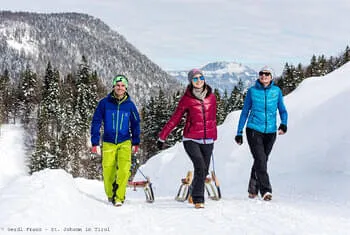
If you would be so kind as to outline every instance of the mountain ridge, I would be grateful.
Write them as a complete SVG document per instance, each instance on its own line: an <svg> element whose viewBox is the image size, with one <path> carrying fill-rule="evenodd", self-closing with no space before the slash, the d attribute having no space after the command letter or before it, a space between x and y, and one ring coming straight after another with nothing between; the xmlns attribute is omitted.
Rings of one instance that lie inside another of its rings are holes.
<svg viewBox="0 0 350 235"><path fill-rule="evenodd" d="M99 19L87 14L75 13L42 13L22 12L0 11L0 72L8 69L12 79L17 80L28 62L33 70L43 77L48 61L60 72L61 76L65 76L69 73L74 72L81 61L82 56L86 57L91 69L96 71L101 80L107 87L111 87L112 78L117 74L124 74L130 79L129 92L138 104L142 103L152 95L157 93L159 89L182 88L181 84L164 71L130 43L120 34L112 29Z"/></svg>
<svg viewBox="0 0 350 235"><path fill-rule="evenodd" d="M240 79L242 80L244 89L246 89L252 85L255 81L257 77L257 72L250 68L239 63L234 62L222 61L218 61L214 62L211 62L199 68L203 73L206 79L206 82L214 88L217 88L222 95L226 89L228 96L233 89L238 83ZM183 84L188 84L187 71L182 71L167 71L170 75L176 78Z"/></svg>

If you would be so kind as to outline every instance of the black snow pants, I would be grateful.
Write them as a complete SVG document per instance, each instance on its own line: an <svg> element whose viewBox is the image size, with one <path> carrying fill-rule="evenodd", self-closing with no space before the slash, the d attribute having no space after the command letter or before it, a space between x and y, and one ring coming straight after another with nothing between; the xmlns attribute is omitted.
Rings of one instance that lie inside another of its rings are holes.
<svg viewBox="0 0 350 235"><path fill-rule="evenodd" d="M262 197L267 191L268 192L272 193L272 190L267 170L267 166L268 158L273 146L276 139L276 133L262 133L246 127L246 133L249 146L254 159L253 166L252 166L250 178L248 188L248 192L252 194L256 194L260 193Z"/></svg>
<svg viewBox="0 0 350 235"><path fill-rule="evenodd" d="M193 141L184 141L183 144L186 152L190 158L193 164L194 172L194 176L192 181L190 194L192 197L194 203L204 203L205 181L209 168L211 155L213 150L214 144L200 144Z"/></svg>

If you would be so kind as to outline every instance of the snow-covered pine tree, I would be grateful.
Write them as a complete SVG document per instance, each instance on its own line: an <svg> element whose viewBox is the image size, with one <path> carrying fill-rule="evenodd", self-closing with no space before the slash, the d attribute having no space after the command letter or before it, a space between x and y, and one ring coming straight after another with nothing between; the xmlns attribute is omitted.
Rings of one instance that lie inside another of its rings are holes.
<svg viewBox="0 0 350 235"><path fill-rule="evenodd" d="M80 135L84 135L86 138L86 130L88 130L90 126L89 120L91 120L96 103L96 89L94 89L91 83L92 77L91 79L90 67L85 56L82 56L82 61L79 67L76 77L77 95L76 100L76 104L75 108L78 131Z"/></svg>
<svg viewBox="0 0 350 235"><path fill-rule="evenodd" d="M37 110L37 106L40 100L40 82L37 77L37 74L32 71L29 64L27 64L26 68L21 77L20 84L20 88L19 101L20 109L22 112L20 116L21 120L25 127L28 126L29 122L34 119Z"/></svg>
<svg viewBox="0 0 350 235"><path fill-rule="evenodd" d="M60 102L62 105L62 120L61 135L59 143L59 156L61 165L60 168L64 169L71 174L73 171L73 161L79 157L73 157L78 154L79 148L79 142L77 138L76 122L74 114L75 98L77 94L74 78L72 74L68 74L66 78L62 83L60 98Z"/></svg>
<svg viewBox="0 0 350 235"><path fill-rule="evenodd" d="M50 154L49 151L50 146L46 139L48 137L46 120L47 114L45 114L45 110L40 107L38 109L38 118L36 136L37 136L35 144L35 149L30 157L29 163L29 167L30 174L44 169L48 167L48 160L47 160Z"/></svg>
<svg viewBox="0 0 350 235"><path fill-rule="evenodd" d="M305 76L308 77L318 76L318 71L317 60L316 55L313 55L311 59L310 64L311 65L307 66Z"/></svg>
<svg viewBox="0 0 350 235"><path fill-rule="evenodd" d="M335 57L331 56L328 61L328 65L329 71L334 71L340 63L339 61L340 61L338 57Z"/></svg>
<svg viewBox="0 0 350 235"><path fill-rule="evenodd" d="M299 63L296 69L295 74L295 81L296 85L295 89L305 78L304 71L303 67L301 63Z"/></svg>
<svg viewBox="0 0 350 235"><path fill-rule="evenodd" d="M9 71L6 69L2 75L0 75L0 123L7 123L9 118L9 106L8 102L10 102L10 98L9 100L10 94L10 84Z"/></svg>
<svg viewBox="0 0 350 235"><path fill-rule="evenodd" d="M237 85L237 91L238 91L236 96L235 105L235 109L233 110L241 110L243 108L244 100L246 94L246 90L245 92L243 82L240 78Z"/></svg>
<svg viewBox="0 0 350 235"><path fill-rule="evenodd" d="M146 103L142 109L141 114L142 119L141 126L141 134L142 152L143 154L140 159L141 164L147 161L152 155L158 151L156 144L156 142L158 138L158 130L160 129L159 125L157 121L156 111L155 98L152 96L148 102Z"/></svg>
<svg viewBox="0 0 350 235"><path fill-rule="evenodd" d="M174 129L169 136L167 141L170 146L172 146L177 142L181 141L182 139L183 131L185 123L185 116L183 116L181 121ZM168 110L166 122L170 119L172 114L174 113L176 108L177 108L179 101L181 98L183 94L182 93L184 92L177 91L177 92L173 94L173 95L169 101L168 106Z"/></svg>
<svg viewBox="0 0 350 235"><path fill-rule="evenodd" d="M282 90L284 95L288 94L294 90L297 86L298 85L297 83L296 70L294 66L287 63L286 63L282 74L282 78L280 79L280 83L278 84Z"/></svg>
<svg viewBox="0 0 350 235"><path fill-rule="evenodd" d="M221 97L221 102L223 106L224 110L225 116L224 120L228 114L228 105L229 99L227 89L225 89L223 95Z"/></svg>
<svg viewBox="0 0 350 235"><path fill-rule="evenodd" d="M225 108L225 102L220 95L219 90L215 88L214 91L215 97L216 95L217 107L216 113L217 125L218 125L222 124L227 114L226 115ZM226 93L227 95L227 92Z"/></svg>
<svg viewBox="0 0 350 235"><path fill-rule="evenodd" d="M317 66L318 76L323 76L329 73L331 71L328 71L327 61L324 55L320 55L322 56L318 56L317 62Z"/></svg>
<svg viewBox="0 0 350 235"><path fill-rule="evenodd" d="M75 139L77 139L77 146L78 150L74 157L72 167L73 171L73 175L77 175L82 176L86 175L86 167L81 167L81 159L87 158L90 150L88 149L89 137L90 137L89 133L91 122L92 117L96 107L98 100L98 96L97 92L98 88L98 79L96 73L92 73L91 69L85 56L82 56L82 61L77 72L76 77L76 85L77 93L75 107L76 134Z"/></svg>
<svg viewBox="0 0 350 235"><path fill-rule="evenodd" d="M61 106L59 100L60 88L59 81L60 83L59 72L55 69L53 69L49 61L44 78L43 90L42 94L43 94L40 107L41 111L39 117L43 123L42 128L47 129L41 133L46 134L44 140L45 146L49 146L48 152L47 167L52 169L56 169L60 167L59 148L59 143L61 127L62 119L62 115ZM39 129L38 134L39 136L40 131Z"/></svg>
<svg viewBox="0 0 350 235"><path fill-rule="evenodd" d="M233 111L242 109L244 101L244 97L245 95L243 83L241 79L239 79L238 83L234 88L231 93L229 100L228 99L227 112L229 113Z"/></svg>
<svg viewBox="0 0 350 235"><path fill-rule="evenodd" d="M158 136L158 135L161 130L165 125L169 119L173 111L173 109L170 104L169 97L167 97L162 89L160 89L158 95L155 100L155 115L156 117L157 127L155 130L157 134L156 136ZM174 142L174 137L169 135L167 141L167 145L172 145Z"/></svg>
<svg viewBox="0 0 350 235"><path fill-rule="evenodd" d="M350 61L350 47L348 46L347 46L343 55L342 56L342 65Z"/></svg>

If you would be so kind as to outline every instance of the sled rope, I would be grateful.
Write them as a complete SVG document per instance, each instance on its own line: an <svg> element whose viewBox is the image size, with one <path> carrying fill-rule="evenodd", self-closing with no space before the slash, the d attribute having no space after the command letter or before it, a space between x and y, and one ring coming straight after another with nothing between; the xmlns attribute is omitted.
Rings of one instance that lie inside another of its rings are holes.
<svg viewBox="0 0 350 235"><path fill-rule="evenodd" d="M148 179L138 167L138 170L145 179L148 180Z"/></svg>

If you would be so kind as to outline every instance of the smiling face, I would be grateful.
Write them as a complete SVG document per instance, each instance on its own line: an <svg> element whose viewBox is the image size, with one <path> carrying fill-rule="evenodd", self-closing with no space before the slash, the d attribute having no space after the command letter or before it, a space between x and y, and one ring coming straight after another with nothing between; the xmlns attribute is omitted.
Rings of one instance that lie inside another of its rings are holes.
<svg viewBox="0 0 350 235"><path fill-rule="evenodd" d="M192 79L192 83L193 87L198 88L202 88L204 86L205 80L203 75L201 74L197 74L193 76Z"/></svg>
<svg viewBox="0 0 350 235"><path fill-rule="evenodd" d="M117 97L118 98L122 98L125 94L127 89L125 85L122 81L120 81L116 83L114 87L114 91Z"/></svg>
<svg viewBox="0 0 350 235"><path fill-rule="evenodd" d="M271 83L272 79L271 73L268 71L260 71L259 74L259 80L261 84L265 87L266 87Z"/></svg>

